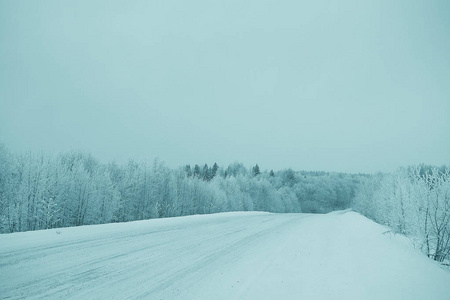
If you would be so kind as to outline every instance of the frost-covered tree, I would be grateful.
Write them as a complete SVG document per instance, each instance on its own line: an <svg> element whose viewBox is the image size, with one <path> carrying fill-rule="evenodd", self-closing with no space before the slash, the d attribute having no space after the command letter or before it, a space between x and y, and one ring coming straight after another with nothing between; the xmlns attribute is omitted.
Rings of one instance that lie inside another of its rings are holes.
<svg viewBox="0 0 450 300"><path fill-rule="evenodd" d="M252 169L253 176L257 176L261 174L260 169L257 163Z"/></svg>
<svg viewBox="0 0 450 300"><path fill-rule="evenodd" d="M188 165L186 165L184 171L185 169L185 173L187 177L191 177L192 176L192 172L191 167L188 163Z"/></svg>
<svg viewBox="0 0 450 300"><path fill-rule="evenodd" d="M202 171L197 164L192 171L189 165L183 168L171 169L157 159L151 164L131 160L122 165L112 162L105 165L89 154L74 151L53 156L32 153L20 154L10 153L4 146L0 145L0 232L11 232L114 222L119 222L186 215L212 213L227 211L244 211L253 210L277 212L300 212L309 201L318 207L317 212L343 208L352 189L349 178L331 180L321 173L313 174L309 180L299 180L295 172L291 170L279 172L277 177L273 172L261 172L258 165L249 170L241 163L230 164L226 169L220 167L215 163L210 169L206 163Z"/></svg>
<svg viewBox="0 0 450 300"><path fill-rule="evenodd" d="M166 167L164 163L156 159L153 164L151 179L151 184L153 203L155 204L158 216L159 217L167 217L176 216L178 208L177 206L176 191L176 183L174 174Z"/></svg>
<svg viewBox="0 0 450 300"><path fill-rule="evenodd" d="M440 169L434 168L426 170L419 166L406 169L402 168L391 174L379 175L365 181L360 187L354 200L354 208L369 217L382 224L389 226L395 231L410 237L416 246L423 250L430 257L441 262L450 258L450 169Z"/></svg>
<svg viewBox="0 0 450 300"><path fill-rule="evenodd" d="M217 170L218 172L219 167L216 162L215 164L214 162L214 164L211 170L211 179L213 179L217 174Z"/></svg>
<svg viewBox="0 0 450 300"><path fill-rule="evenodd" d="M1 232L11 232L18 231L18 209L17 196L18 176L14 158L7 148L2 144L0 144L0 228Z"/></svg>
<svg viewBox="0 0 450 300"><path fill-rule="evenodd" d="M248 171L245 166L241 163L236 162L234 163L229 165L226 170L227 176L232 176L236 177L239 175L243 176L247 176L248 175Z"/></svg>
<svg viewBox="0 0 450 300"><path fill-rule="evenodd" d="M208 181L210 181L212 178L211 174L210 169L206 163L205 164L202 171L202 176L203 180Z"/></svg>
<svg viewBox="0 0 450 300"><path fill-rule="evenodd" d="M201 174L201 172L200 167L196 164L194 167L194 169L193 176L197 178L200 178Z"/></svg>

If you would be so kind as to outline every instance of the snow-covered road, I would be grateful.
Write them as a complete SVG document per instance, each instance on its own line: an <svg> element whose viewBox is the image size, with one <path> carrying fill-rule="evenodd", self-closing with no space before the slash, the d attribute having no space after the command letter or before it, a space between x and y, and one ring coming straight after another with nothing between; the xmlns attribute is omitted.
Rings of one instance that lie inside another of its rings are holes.
<svg viewBox="0 0 450 300"><path fill-rule="evenodd" d="M0 235L0 298L85 299L450 299L450 273L412 248L407 239L399 236L384 233L387 229L353 212L337 212L325 215L277 214L248 212L184 217L115 224L99 225Z"/></svg>

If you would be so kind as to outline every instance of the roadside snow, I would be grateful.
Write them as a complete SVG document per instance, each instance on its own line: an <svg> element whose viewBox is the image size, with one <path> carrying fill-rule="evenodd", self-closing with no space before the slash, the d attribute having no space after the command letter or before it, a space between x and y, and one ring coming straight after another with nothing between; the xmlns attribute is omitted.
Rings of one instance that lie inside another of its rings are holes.
<svg viewBox="0 0 450 300"><path fill-rule="evenodd" d="M397 235L383 234L387 229L353 212L337 212L325 215L289 214L275 214L251 212L242 212L152 220L126 223L89 226L0 235L0 298L7 299L25 298L122 299L338 299L450 299L450 273L412 247L407 239Z"/></svg>

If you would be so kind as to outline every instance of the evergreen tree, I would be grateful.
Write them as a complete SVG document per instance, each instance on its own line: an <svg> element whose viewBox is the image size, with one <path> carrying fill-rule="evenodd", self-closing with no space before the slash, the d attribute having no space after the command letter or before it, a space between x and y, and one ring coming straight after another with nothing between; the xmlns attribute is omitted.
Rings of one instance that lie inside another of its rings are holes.
<svg viewBox="0 0 450 300"><path fill-rule="evenodd" d="M211 177L211 173L209 168L207 164L205 163L204 167L203 168L202 174L203 176L203 180L206 181L210 181Z"/></svg>
<svg viewBox="0 0 450 300"><path fill-rule="evenodd" d="M253 171L253 176L257 176L260 175L261 171L260 173L260 169L257 163L252 169Z"/></svg>
<svg viewBox="0 0 450 300"><path fill-rule="evenodd" d="M218 163L214 163L214 164L211 171L211 179L213 179L216 175L219 168L217 164Z"/></svg>
<svg viewBox="0 0 450 300"><path fill-rule="evenodd" d="M193 176L196 178L200 178L200 167L196 164L194 168Z"/></svg>
<svg viewBox="0 0 450 300"><path fill-rule="evenodd" d="M189 164L185 166L185 173L187 177L191 177L192 176L192 172L191 167Z"/></svg>

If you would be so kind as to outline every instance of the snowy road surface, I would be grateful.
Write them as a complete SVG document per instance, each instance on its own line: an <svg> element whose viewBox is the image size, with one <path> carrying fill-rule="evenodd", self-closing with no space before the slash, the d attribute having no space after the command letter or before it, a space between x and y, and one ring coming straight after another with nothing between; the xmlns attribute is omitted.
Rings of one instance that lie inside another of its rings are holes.
<svg viewBox="0 0 450 300"><path fill-rule="evenodd" d="M184 217L115 224L89 226L0 235L0 299L37 298L52 299L301 299L450 299L450 273L412 248L406 238L384 233L387 229L353 212L337 212L325 215L252 213L248 212Z"/></svg>

